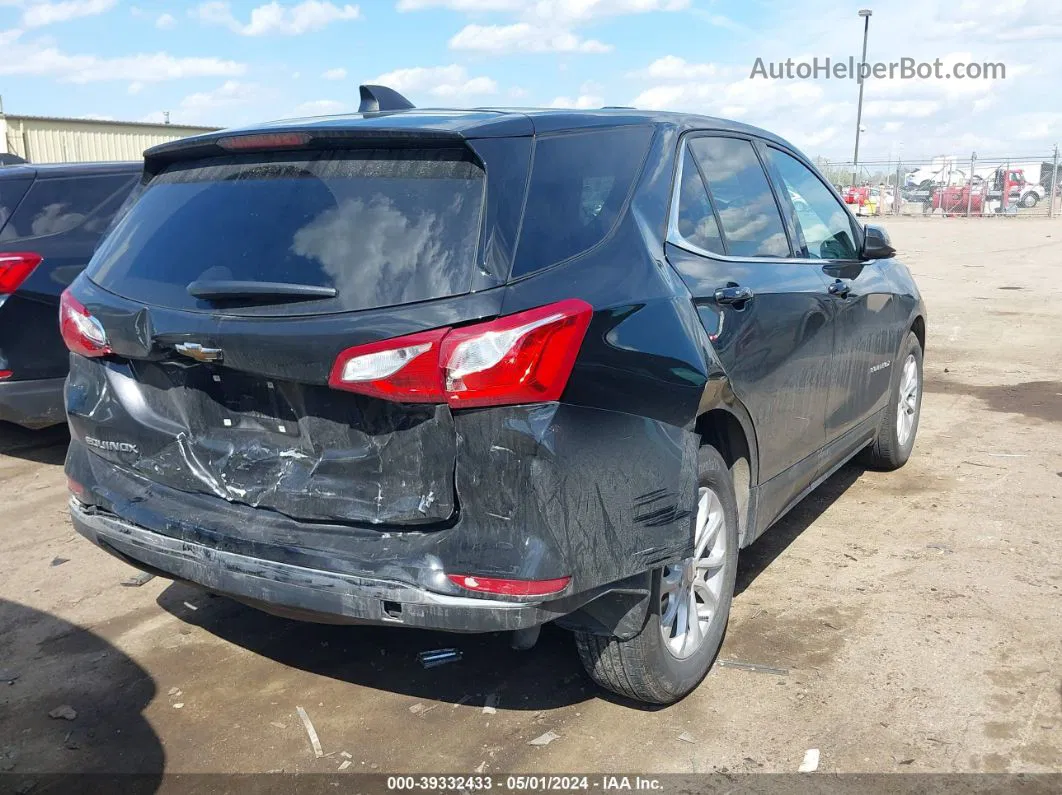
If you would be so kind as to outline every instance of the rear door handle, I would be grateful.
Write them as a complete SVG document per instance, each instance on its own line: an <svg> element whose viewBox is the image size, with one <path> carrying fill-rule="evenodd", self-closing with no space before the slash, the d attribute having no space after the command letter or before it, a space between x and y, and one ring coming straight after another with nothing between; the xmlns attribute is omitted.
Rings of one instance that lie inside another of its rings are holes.
<svg viewBox="0 0 1062 795"><path fill-rule="evenodd" d="M716 302L722 304L733 304L742 303L750 300L754 297L754 293L750 288L736 285L732 285L725 287L716 289L714 296Z"/></svg>
<svg viewBox="0 0 1062 795"><path fill-rule="evenodd" d="M829 285L828 290L829 293L840 298L847 298L851 291L851 288L849 284L839 279L838 279Z"/></svg>

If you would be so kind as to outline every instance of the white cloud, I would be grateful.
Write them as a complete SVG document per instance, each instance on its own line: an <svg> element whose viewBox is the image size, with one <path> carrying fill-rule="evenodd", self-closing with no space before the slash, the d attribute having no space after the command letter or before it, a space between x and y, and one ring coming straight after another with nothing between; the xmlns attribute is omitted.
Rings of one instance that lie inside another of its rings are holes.
<svg viewBox="0 0 1062 795"><path fill-rule="evenodd" d="M397 11L412 11L435 8L467 13L502 12L519 13L522 17L557 23L581 23L604 17L661 11L676 11L690 7L690 0L398 0Z"/></svg>
<svg viewBox="0 0 1062 795"><path fill-rule="evenodd" d="M176 20L173 15L167 13L163 13L155 20L155 27L162 30L166 30L171 29L176 26Z"/></svg>
<svg viewBox="0 0 1062 795"><path fill-rule="evenodd" d="M667 55L654 61L645 69L635 73L634 76L644 76L652 79L669 80L683 80L704 79L718 77L721 73L720 67L713 63L691 63L679 57L672 55Z"/></svg>
<svg viewBox="0 0 1062 795"><path fill-rule="evenodd" d="M230 79L211 91L193 93L183 98L180 104L182 118L202 118L211 111L221 108L253 102L259 98L261 91L259 85L252 83L246 83Z"/></svg>
<svg viewBox="0 0 1062 795"><path fill-rule="evenodd" d="M298 117L309 116L331 115L346 112L352 112L354 109L349 102L342 102L337 100L325 99L303 102L294 109L294 115Z"/></svg>
<svg viewBox="0 0 1062 795"><path fill-rule="evenodd" d="M24 11L22 15L22 25L28 28L38 27L67 21L81 17L90 16L101 14L115 7L117 0L65 0L61 2L41 2L30 4Z"/></svg>
<svg viewBox="0 0 1062 795"><path fill-rule="evenodd" d="M491 78L482 76L470 77L465 67L454 64L448 66L404 68L383 74L375 78L372 83L385 85L402 93L423 94L442 99L453 100L479 95L495 94L498 89L497 83Z"/></svg>
<svg viewBox="0 0 1062 795"><path fill-rule="evenodd" d="M550 107L555 108L594 109L601 108L604 104L604 99L599 96L583 94L575 98L561 96L557 97L550 103Z"/></svg>
<svg viewBox="0 0 1062 795"><path fill-rule="evenodd" d="M399 0L396 7L399 12L414 11L433 8L442 8L462 12L474 12L518 11L528 4L522 0Z"/></svg>
<svg viewBox="0 0 1062 795"><path fill-rule="evenodd" d="M355 20L360 18L359 6L347 4L340 6L321 0L305 0L295 5L283 5L275 0L252 9L248 23L241 23L233 13L228 0L211 0L196 7L191 14L205 24L225 27L244 36L279 35L299 35L322 29L335 22Z"/></svg>
<svg viewBox="0 0 1062 795"><path fill-rule="evenodd" d="M347 76L347 69L339 67L327 70L321 75L323 79L330 80L344 80Z"/></svg>
<svg viewBox="0 0 1062 795"><path fill-rule="evenodd" d="M520 52L554 52L603 53L611 51L612 47L594 39L584 39L568 30L560 30L547 27L538 27L525 22L508 25L485 25L469 24L452 37L449 43L450 49L493 53Z"/></svg>
<svg viewBox="0 0 1062 795"><path fill-rule="evenodd" d="M53 45L39 42L30 43L21 41L21 31L6 31L0 35L0 44L4 45L3 56L0 60L0 76L22 75L54 78L59 81L79 84L110 81L125 81L134 76L138 82L149 83L195 77L233 77L241 75L246 71L246 66L239 62L212 57L177 57L164 52L108 57L64 53Z"/></svg>

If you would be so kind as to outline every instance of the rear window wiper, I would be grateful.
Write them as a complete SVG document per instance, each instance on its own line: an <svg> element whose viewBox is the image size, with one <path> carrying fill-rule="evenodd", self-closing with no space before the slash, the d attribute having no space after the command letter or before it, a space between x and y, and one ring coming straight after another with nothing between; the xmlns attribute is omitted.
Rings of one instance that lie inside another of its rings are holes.
<svg viewBox="0 0 1062 795"><path fill-rule="evenodd" d="M334 287L289 283L233 280L197 280L189 284L186 289L189 295L199 299L219 301L247 300L258 301L293 301L332 298L338 294Z"/></svg>

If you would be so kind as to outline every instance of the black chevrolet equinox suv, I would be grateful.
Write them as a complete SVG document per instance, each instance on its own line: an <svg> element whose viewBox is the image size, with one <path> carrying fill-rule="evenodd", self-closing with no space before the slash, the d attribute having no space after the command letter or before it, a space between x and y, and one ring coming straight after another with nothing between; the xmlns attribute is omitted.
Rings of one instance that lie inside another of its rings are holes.
<svg viewBox="0 0 1062 795"><path fill-rule="evenodd" d="M63 390L69 356L60 333L57 317L61 293L86 266L117 211L133 188L142 169L140 162L0 166L0 419L34 429L65 422Z"/></svg>
<svg viewBox="0 0 1062 795"><path fill-rule="evenodd" d="M925 311L916 286L881 229L861 226L809 161L787 142L760 129L713 118L622 109L593 111L415 110L391 92L363 86L365 112L210 133L150 149L136 197L62 301L60 327L72 353L65 397L72 439L66 464L75 529L104 549L135 565L287 617L467 632L514 631L513 644L528 648L546 621L571 629L589 676L608 689L645 702L672 703L698 686L719 651L734 591L738 552L852 456L882 470L903 466L912 451L920 410Z"/></svg>

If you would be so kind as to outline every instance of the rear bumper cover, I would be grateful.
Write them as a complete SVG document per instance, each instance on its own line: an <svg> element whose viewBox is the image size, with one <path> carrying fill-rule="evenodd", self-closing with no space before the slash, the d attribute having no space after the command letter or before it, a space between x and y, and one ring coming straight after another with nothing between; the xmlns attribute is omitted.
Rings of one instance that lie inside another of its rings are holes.
<svg viewBox="0 0 1062 795"><path fill-rule="evenodd" d="M83 486L82 503L71 506L75 525L82 534L131 563L266 607L322 614L346 620L475 632L534 626L571 613L628 579L690 553L695 492L697 439L692 432L643 417L559 403L455 413L458 452L455 475L457 512L451 521L431 527L307 522L209 494L179 490L156 483L149 472L135 472L136 454L87 447L75 422L66 465L67 476ZM572 579L563 593L539 598L493 597L466 591L448 580L447 573L522 580ZM384 601L401 605L401 622L389 613Z"/></svg>
<svg viewBox="0 0 1062 795"><path fill-rule="evenodd" d="M11 422L33 430L63 423L66 419L63 394L64 378L51 379L0 382L0 420Z"/></svg>
<svg viewBox="0 0 1062 795"><path fill-rule="evenodd" d="M399 582L307 568L253 557L169 537L100 513L71 500L70 507L73 524L79 533L107 551L141 567L239 599L312 618L316 616L353 623L393 624L460 632L481 632L513 630L540 625L570 611L561 601L554 610L547 604L527 604L441 594Z"/></svg>

